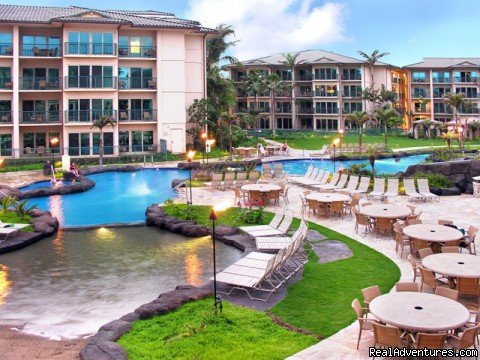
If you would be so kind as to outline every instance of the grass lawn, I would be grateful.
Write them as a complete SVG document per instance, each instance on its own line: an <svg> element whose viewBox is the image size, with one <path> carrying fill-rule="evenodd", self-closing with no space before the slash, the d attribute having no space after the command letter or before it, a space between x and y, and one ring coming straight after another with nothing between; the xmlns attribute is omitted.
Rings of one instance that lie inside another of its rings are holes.
<svg viewBox="0 0 480 360"><path fill-rule="evenodd" d="M284 358L301 350L316 342L316 338L289 332L275 324L264 313L227 304L224 309L224 317L216 319L211 316L212 299L184 305L175 312L135 323L132 331L118 341L127 351L130 359L174 358L197 359L231 359L244 358L267 359ZM383 293L390 290L400 277L400 272L397 266L384 255L346 236L314 223L309 223L309 228L319 231L328 238L344 242L353 252L353 257L325 264L317 264L317 256L313 253L305 267L302 279L288 288L287 297L269 311L286 322L299 328L308 330L322 337L328 337L355 321L355 316L350 304L356 297L362 300L361 289L373 285L379 285ZM243 223L236 221L240 210L235 207L219 213L218 223L239 226ZM208 217L211 207L207 206L195 206L198 210L198 223L210 224ZM273 217L273 213L266 213L262 223L267 223ZM293 227L297 227L300 219L294 219Z"/></svg>
<svg viewBox="0 0 480 360"><path fill-rule="evenodd" d="M337 133L333 133L329 134L308 132L310 133L297 133L286 138L279 137L275 137L274 141L283 142L287 142L290 147L298 149L315 150L320 149L325 144L330 145L335 137L339 137ZM405 137L400 137L391 135L388 139L388 147L392 149L415 147L446 146L445 140L441 139L416 139ZM363 135L363 143L367 144L377 143L384 144L384 139L383 135ZM354 134L348 134L342 138L342 143L354 144L358 144L358 136ZM467 141L467 146L472 145L480 145L479 139L474 141ZM452 142L452 147L456 146L456 142Z"/></svg>

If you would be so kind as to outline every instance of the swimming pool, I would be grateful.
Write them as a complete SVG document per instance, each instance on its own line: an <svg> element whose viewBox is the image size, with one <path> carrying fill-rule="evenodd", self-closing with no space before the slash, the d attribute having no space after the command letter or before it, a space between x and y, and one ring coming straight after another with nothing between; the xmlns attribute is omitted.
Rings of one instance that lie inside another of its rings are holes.
<svg viewBox="0 0 480 360"><path fill-rule="evenodd" d="M87 176L97 184L87 192L65 195L56 195L48 197L29 198L29 204L37 204L40 209L49 210L56 216L63 227L84 226L102 225L107 224L141 222L145 221L145 209L153 203L160 203L172 197L171 183L173 179L188 177L188 171L173 169L148 169L140 171L132 172L111 172ZM49 186L48 181L44 186Z"/></svg>
<svg viewBox="0 0 480 360"><path fill-rule="evenodd" d="M23 330L31 333L54 338L79 336L96 332L100 326L133 311L139 306L155 299L161 293L172 290L179 284L202 285L213 275L212 242L210 237L188 238L152 227L138 226L125 228L102 228L80 231L60 231L53 237L38 242L20 250L0 256L0 321L10 324L27 323ZM241 258L241 251L217 241L217 268L222 269Z"/></svg>

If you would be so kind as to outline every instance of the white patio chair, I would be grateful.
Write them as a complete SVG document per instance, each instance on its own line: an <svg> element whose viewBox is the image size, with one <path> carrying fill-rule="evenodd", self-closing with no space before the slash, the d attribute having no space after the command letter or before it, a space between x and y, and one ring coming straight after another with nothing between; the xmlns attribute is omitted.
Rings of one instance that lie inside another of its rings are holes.
<svg viewBox="0 0 480 360"><path fill-rule="evenodd" d="M383 198L386 198L395 197L399 195L399 179L397 178L388 178L388 182L387 183L388 187L386 192L383 194Z"/></svg>
<svg viewBox="0 0 480 360"><path fill-rule="evenodd" d="M414 179L405 179L404 177L404 182L405 192L408 200L420 200L425 201L426 197L417 192L415 188Z"/></svg>
<svg viewBox="0 0 480 360"><path fill-rule="evenodd" d="M368 190L370 183L370 177L361 177L360 179L360 183L357 190L350 190L350 195L359 194L364 194L368 192Z"/></svg>
<svg viewBox="0 0 480 360"><path fill-rule="evenodd" d="M428 181L428 179L417 179L417 182L419 193L424 196L428 201L428 199L432 199L438 201L440 200L439 196L430 192Z"/></svg>
<svg viewBox="0 0 480 360"><path fill-rule="evenodd" d="M385 192L385 179L383 178L374 178L374 187L372 192L368 193L367 198L369 199L378 197L379 198L383 198L383 196Z"/></svg>

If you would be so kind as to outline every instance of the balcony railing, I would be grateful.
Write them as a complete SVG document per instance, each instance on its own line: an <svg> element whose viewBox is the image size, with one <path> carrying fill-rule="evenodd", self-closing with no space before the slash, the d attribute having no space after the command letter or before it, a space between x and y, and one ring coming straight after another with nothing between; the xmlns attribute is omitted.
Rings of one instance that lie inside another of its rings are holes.
<svg viewBox="0 0 480 360"><path fill-rule="evenodd" d="M338 108L329 109L325 108L315 108L315 113L318 114L338 114Z"/></svg>
<svg viewBox="0 0 480 360"><path fill-rule="evenodd" d="M13 82L11 77L9 78L0 78L0 89L5 90L12 90L13 86Z"/></svg>
<svg viewBox="0 0 480 360"><path fill-rule="evenodd" d="M61 123L61 115L60 111L20 111L20 123L27 124L36 124L57 123Z"/></svg>
<svg viewBox="0 0 480 360"><path fill-rule="evenodd" d="M430 82L425 78L412 78L412 83L425 83Z"/></svg>
<svg viewBox="0 0 480 360"><path fill-rule="evenodd" d="M13 44L11 43L0 43L0 55L3 56L13 56Z"/></svg>
<svg viewBox="0 0 480 360"><path fill-rule="evenodd" d="M336 90L329 90L325 91L315 91L314 96L319 97L337 97L338 95L338 91Z"/></svg>
<svg viewBox="0 0 480 360"><path fill-rule="evenodd" d="M10 111L0 111L0 124L11 124L12 122L12 112Z"/></svg>
<svg viewBox="0 0 480 360"><path fill-rule="evenodd" d="M429 99L430 95L428 91L427 93L426 91L424 92L412 92L411 95L413 98L426 98L428 97Z"/></svg>
<svg viewBox="0 0 480 360"><path fill-rule="evenodd" d="M313 97L313 91L296 91L295 93L297 97Z"/></svg>
<svg viewBox="0 0 480 360"><path fill-rule="evenodd" d="M128 46L123 45L119 45L118 50L118 56L122 58L156 58L156 47L152 46L148 46L126 45Z"/></svg>
<svg viewBox="0 0 480 360"><path fill-rule="evenodd" d="M342 110L342 114L351 114L357 111L362 112L360 111L364 111L362 109L348 108L343 108Z"/></svg>
<svg viewBox="0 0 480 360"><path fill-rule="evenodd" d="M123 78L123 77L118 80L118 90L135 89L148 89L157 90L157 79L150 77L135 77Z"/></svg>
<svg viewBox="0 0 480 360"><path fill-rule="evenodd" d="M298 110L298 114L312 114L314 113L314 109L312 108L299 108Z"/></svg>
<svg viewBox="0 0 480 360"><path fill-rule="evenodd" d="M117 54L117 44L113 43L101 43L79 42L65 42L65 55L108 55L112 56Z"/></svg>
<svg viewBox="0 0 480 360"><path fill-rule="evenodd" d="M301 81L312 81L313 79L313 74L308 74L304 75L299 75L297 80L297 77L296 80Z"/></svg>
<svg viewBox="0 0 480 360"><path fill-rule="evenodd" d="M20 90L57 90L61 89L61 78L57 77L24 77L19 79L20 81Z"/></svg>
<svg viewBox="0 0 480 360"><path fill-rule="evenodd" d="M449 89L443 92L438 92L434 91L433 94L433 98L442 98L445 93L451 92L451 90Z"/></svg>
<svg viewBox="0 0 480 360"><path fill-rule="evenodd" d="M156 117L157 111L156 109L145 110L139 109L131 109L129 110L119 110L119 122L128 122L133 121L131 122L142 121L146 122L149 121L156 121Z"/></svg>
<svg viewBox="0 0 480 360"><path fill-rule="evenodd" d="M61 45L42 45L24 44L20 46L20 56L31 57L61 57Z"/></svg>
<svg viewBox="0 0 480 360"><path fill-rule="evenodd" d="M103 89L116 89L117 82L117 78L113 76L65 76L65 89Z"/></svg>
<svg viewBox="0 0 480 360"><path fill-rule="evenodd" d="M346 91L342 92L342 97L359 98L362 96L361 91L360 92L350 91Z"/></svg>
<svg viewBox="0 0 480 360"><path fill-rule="evenodd" d="M101 119L103 116L107 116L116 119L116 114L117 114L116 110L65 110L65 122L84 122L86 123Z"/></svg>
<svg viewBox="0 0 480 360"><path fill-rule="evenodd" d="M276 113L280 113L289 114L292 112L291 108L283 107L276 107L275 110Z"/></svg>
<svg viewBox="0 0 480 360"><path fill-rule="evenodd" d="M351 76L346 76L342 75L342 80L345 81L360 81L362 79L361 75Z"/></svg>
<svg viewBox="0 0 480 360"><path fill-rule="evenodd" d="M452 110L450 108L446 107L439 108L435 107L434 108L434 113L437 114L452 114ZM414 112L425 113L429 113L430 111L428 108L426 111L422 111L422 109L420 109L417 111Z"/></svg>
<svg viewBox="0 0 480 360"><path fill-rule="evenodd" d="M439 78L433 77L432 79L433 83L451 83L451 79L449 76L448 78L442 77L437 77Z"/></svg>
<svg viewBox="0 0 480 360"><path fill-rule="evenodd" d="M455 76L454 78L456 83L475 83L478 81L478 77L464 76Z"/></svg>
<svg viewBox="0 0 480 360"><path fill-rule="evenodd" d="M315 80L338 80L338 74L326 76L327 75L316 74L315 76Z"/></svg>

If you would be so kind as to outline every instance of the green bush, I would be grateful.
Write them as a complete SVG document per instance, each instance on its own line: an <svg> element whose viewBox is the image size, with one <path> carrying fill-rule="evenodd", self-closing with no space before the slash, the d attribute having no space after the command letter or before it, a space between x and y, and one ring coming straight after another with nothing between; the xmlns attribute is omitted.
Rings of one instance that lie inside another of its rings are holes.
<svg viewBox="0 0 480 360"><path fill-rule="evenodd" d="M237 217L236 221L237 223L254 224L260 224L263 222L264 214L264 207L259 207L258 209L246 208L241 209Z"/></svg>
<svg viewBox="0 0 480 360"><path fill-rule="evenodd" d="M31 205L26 201L28 200L23 200L15 202L14 207L14 212L23 220L24 220L30 211L37 208L37 205Z"/></svg>
<svg viewBox="0 0 480 360"><path fill-rule="evenodd" d="M367 169L367 164L353 164L343 171L343 172L349 175L353 175L368 176L372 178L373 174L371 171Z"/></svg>
<svg viewBox="0 0 480 360"><path fill-rule="evenodd" d="M163 207L166 214L181 220L191 220L198 221L200 215L197 207L191 205L174 203L171 199L167 199L169 200L165 201Z"/></svg>
<svg viewBox="0 0 480 360"><path fill-rule="evenodd" d="M440 174L425 174L419 173L414 176L415 182L416 184L418 178L427 178L430 187L440 188L440 189L444 188L448 188L452 187L453 183L445 176Z"/></svg>

